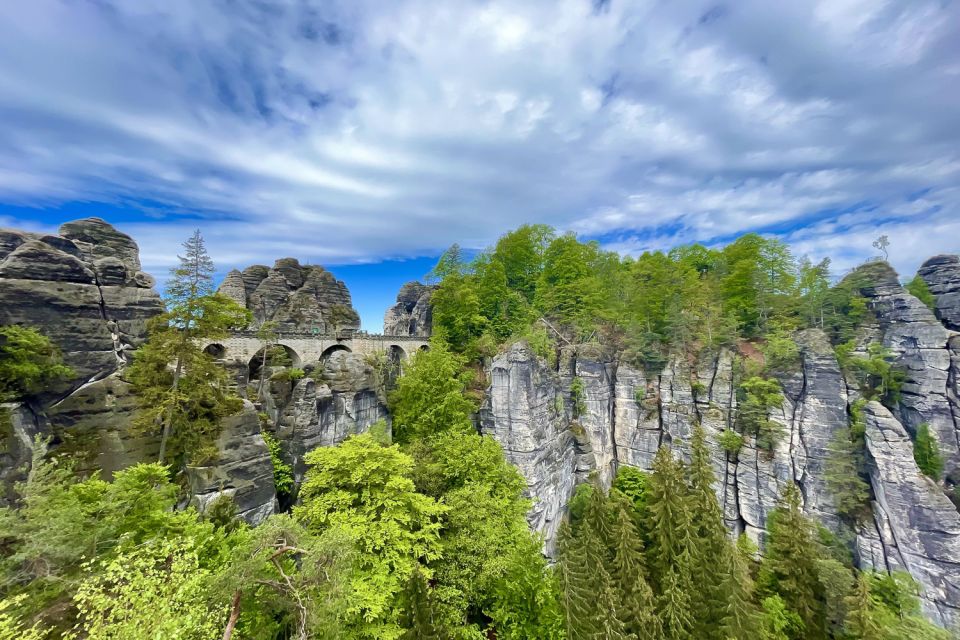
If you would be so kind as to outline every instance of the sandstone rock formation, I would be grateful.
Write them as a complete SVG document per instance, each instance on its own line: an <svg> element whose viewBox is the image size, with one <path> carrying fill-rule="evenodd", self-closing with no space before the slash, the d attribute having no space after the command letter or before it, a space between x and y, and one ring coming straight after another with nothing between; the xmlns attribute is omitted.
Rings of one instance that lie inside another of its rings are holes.
<svg viewBox="0 0 960 640"><path fill-rule="evenodd" d="M217 499L223 497L233 500L239 517L251 524L258 524L275 511L276 495L271 457L261 434L261 428L257 413L250 401L245 403L241 413L223 419L221 435L217 439L218 458L208 464L199 466L188 466L186 472L192 504L202 513L207 511Z"/></svg>
<svg viewBox="0 0 960 640"><path fill-rule="evenodd" d="M950 329L960 331L960 256L954 255L941 255L928 259L917 272L927 285L930 291L935 297L937 315L944 325Z"/></svg>
<svg viewBox="0 0 960 640"><path fill-rule="evenodd" d="M275 321L279 332L315 332L321 334L331 334L341 331L353 331L360 327L359 316L352 306L350 294L345 285L322 267L317 265L301 265L295 258L283 258L276 261L273 268L256 264L241 271L232 270L220 285L218 292L229 297L252 311L255 327L266 321Z"/></svg>
<svg viewBox="0 0 960 640"><path fill-rule="evenodd" d="M833 442L848 426L850 406L861 393L845 379L826 334L815 328L795 334L801 361L793 371L778 375L785 398L768 416L783 427L773 450L761 450L749 434L738 452L724 452L718 442L723 430L737 428L739 382L734 352L726 348L694 359L675 357L656 373L637 369L595 346L564 347L556 366L538 358L525 343L517 343L491 361L490 384L480 415L481 430L497 439L527 480L528 492L534 503L529 515L530 524L545 535L547 554L554 552L557 529L576 485L594 473L607 484L621 464L649 470L658 447L665 444L686 459L693 425L700 422L714 451L718 499L731 532L743 532L762 545L767 519L789 482L800 486L805 511L831 530L842 527L825 473ZM873 521L860 525L853 546L859 566L906 570L919 582L924 610L933 620L945 625L960 623L960 579L956 574L960 516L941 485L921 475L913 459L911 433L925 421L937 435L945 458L956 461L960 387L960 337L942 325L928 308L901 287L893 270L883 263L871 263L858 273L875 322L862 335L888 346L907 375L903 393L892 413L877 403L867 405L867 462L873 502ZM941 266L955 262L937 258L938 282L948 281ZM572 388L582 389L579 400Z"/></svg>
<svg viewBox="0 0 960 640"><path fill-rule="evenodd" d="M59 236L0 229L0 324L19 324L34 327L52 340L76 375L49 388L14 412L14 430L21 445L27 432L53 435L55 446L68 447L84 453L91 468L102 468L108 473L156 452L148 440L130 434L128 426L134 405L127 386L115 374L129 359L130 353L146 339L146 322L163 310L151 277L141 271L136 242L97 217L63 224ZM17 468L29 461L29 447L18 446L5 469Z"/></svg>
<svg viewBox="0 0 960 640"><path fill-rule="evenodd" d="M435 287L417 282L408 282L402 286L398 294L396 303L386 311L384 318L384 335L403 335L425 337L430 337L432 329L432 308L430 300Z"/></svg>

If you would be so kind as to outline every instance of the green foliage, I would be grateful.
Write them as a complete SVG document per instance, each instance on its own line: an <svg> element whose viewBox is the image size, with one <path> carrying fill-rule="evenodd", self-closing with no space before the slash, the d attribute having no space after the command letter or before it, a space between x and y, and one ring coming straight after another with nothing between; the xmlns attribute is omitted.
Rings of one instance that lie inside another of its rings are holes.
<svg viewBox="0 0 960 640"><path fill-rule="evenodd" d="M30 627L26 627L16 614L16 609L26 598L25 594L8 599L0 599L0 640L44 640L49 634L36 623Z"/></svg>
<svg viewBox="0 0 960 640"><path fill-rule="evenodd" d="M801 512L799 490L791 483L785 490L780 505L769 515L767 523L768 536L759 581L761 592L769 596L778 595L789 610L797 614L804 624L804 638L816 639L825 637L825 617L823 591L816 560L819 556L811 524Z"/></svg>
<svg viewBox="0 0 960 640"><path fill-rule="evenodd" d="M761 350L764 356L766 368L773 371L784 371L799 364L800 351L798 346L792 337L790 329L783 322L771 323L772 327L766 336L766 340L761 346Z"/></svg>
<svg viewBox="0 0 960 640"><path fill-rule="evenodd" d="M926 475L934 480L938 480L944 472L944 460L939 448L939 444L931 431L927 423L923 423L918 426L913 445L913 455L919 469Z"/></svg>
<svg viewBox="0 0 960 640"><path fill-rule="evenodd" d="M729 454L736 456L743 446L744 440L743 436L731 429L725 429L719 436L718 438L720 446Z"/></svg>
<svg viewBox="0 0 960 640"><path fill-rule="evenodd" d="M917 275L904 286L906 290L926 305L930 310L936 310L936 300L926 283L919 275Z"/></svg>
<svg viewBox="0 0 960 640"><path fill-rule="evenodd" d="M585 389L583 381L580 377L575 377L571 380L570 387L571 402L573 407L573 414L575 419L586 412Z"/></svg>
<svg viewBox="0 0 960 640"><path fill-rule="evenodd" d="M629 499L632 504L634 512L641 518L646 517L646 507L650 478L649 474L634 467L623 465L618 468L611 488Z"/></svg>
<svg viewBox="0 0 960 640"><path fill-rule="evenodd" d="M422 571L417 567L411 573L403 593L403 611L400 624L404 630L402 637L405 640L446 640L450 636L440 620L436 610L433 594Z"/></svg>
<svg viewBox="0 0 960 640"><path fill-rule="evenodd" d="M783 426L770 418L770 412L782 405L783 399L782 391L778 381L774 379L769 379L753 376L742 382L739 388L740 397L738 419L739 425L744 432L755 436L758 448L770 451L775 447L783 431Z"/></svg>
<svg viewBox="0 0 960 640"><path fill-rule="evenodd" d="M396 388L390 396L390 406L393 419L394 436L397 442L404 443L448 431L458 431L465 432L471 429L470 415L475 405L462 395L465 387L462 374L463 362L462 358L451 352L442 341L434 340L429 350L420 350L411 358L402 376L398 379Z"/></svg>
<svg viewBox="0 0 960 640"><path fill-rule="evenodd" d="M270 380L283 381L289 381L295 383L305 376L305 370L298 368L287 368L272 375Z"/></svg>
<svg viewBox="0 0 960 640"><path fill-rule="evenodd" d="M294 508L295 518L315 534L338 529L352 540L357 550L357 572L352 580L347 624L360 637L396 638L399 634L396 598L420 560L433 561L441 556L440 539L441 519L448 509L428 496L417 493L411 476L415 462L395 445L383 446L367 434L352 436L336 447L320 447L307 454L306 461L310 466L300 490L301 504Z"/></svg>
<svg viewBox="0 0 960 640"><path fill-rule="evenodd" d="M126 371L126 377L133 384L141 407L134 424L142 431L151 431L163 427L158 462L169 460L205 462L217 455L213 441L218 432L220 418L238 412L243 402L229 391L226 372L211 355L201 350L199 341L225 337L233 329L246 326L251 320L251 313L227 297L213 293L213 264L206 251L202 237L198 230L185 244L185 256L179 256L180 265L172 269L166 288L166 312L150 321L148 341L136 352L133 364Z"/></svg>
<svg viewBox="0 0 960 640"><path fill-rule="evenodd" d="M33 328L14 325L0 326L0 403L23 398L43 390L46 386L74 375L73 371L62 363L61 354L55 345L45 336Z"/></svg>
<svg viewBox="0 0 960 640"><path fill-rule="evenodd" d="M863 395L867 400L876 399L891 407L898 402L901 389L905 379L905 373L900 367L894 364L894 355L892 351L879 343L868 344L866 357L843 354L841 362L849 365L856 372Z"/></svg>
<svg viewBox="0 0 960 640"><path fill-rule="evenodd" d="M80 617L74 634L68 634L68 638L95 640L142 640L146 638L179 638L201 640L218 636L226 617L226 606L207 603L204 593L213 573L201 563L200 551L189 540L158 540L142 546L123 551L115 557L102 562L89 562L84 568L91 576L81 583L74 598Z"/></svg>
<svg viewBox="0 0 960 640"><path fill-rule="evenodd" d="M601 306L601 298L597 280L590 266L598 255L598 246L579 242L572 233L553 239L544 253L543 264L536 291L534 304L543 314L577 330L581 334L592 327Z"/></svg>
<svg viewBox="0 0 960 640"><path fill-rule="evenodd" d="M868 516L870 512L870 485L863 477L864 467L864 452L862 442L855 436L852 428L838 430L831 443L824 473L825 479L832 495L836 506L837 514L851 524L856 524L860 519Z"/></svg>
<svg viewBox="0 0 960 640"><path fill-rule="evenodd" d="M792 640L802 638L804 626L803 622L797 614L787 608L783 599L777 595L765 597L761 604L762 610L759 639L764 640Z"/></svg>
<svg viewBox="0 0 960 640"><path fill-rule="evenodd" d="M281 496L289 495L293 489L295 483L293 470L292 466L285 461L282 454L282 450L280 442L269 433L265 431L261 431L261 435L266 445L269 452L273 469L274 483L277 494Z"/></svg>

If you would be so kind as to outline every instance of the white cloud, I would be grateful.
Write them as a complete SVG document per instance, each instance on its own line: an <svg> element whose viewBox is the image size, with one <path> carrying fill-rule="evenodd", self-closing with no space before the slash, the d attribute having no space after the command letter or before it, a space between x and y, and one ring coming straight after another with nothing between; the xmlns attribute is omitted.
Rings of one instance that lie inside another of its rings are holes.
<svg viewBox="0 0 960 640"><path fill-rule="evenodd" d="M933 251L957 251L960 165L959 7L931 0L767 2L613 1L596 13L590 0L435 2L426 0L233 3L156 0L79 2L36 0L0 6L0 202L42 207L78 200L150 204L142 222L123 225L144 247L144 263L156 272L169 265L181 238L201 226L220 265L235 266L290 255L317 262L347 262L434 253L454 241L478 248L521 222L546 222L605 238L625 252L689 241L715 242L752 229L780 234L802 252L836 251L839 265L871 255L869 239L888 231L898 267L908 272ZM36 227L39 216L13 222Z"/></svg>

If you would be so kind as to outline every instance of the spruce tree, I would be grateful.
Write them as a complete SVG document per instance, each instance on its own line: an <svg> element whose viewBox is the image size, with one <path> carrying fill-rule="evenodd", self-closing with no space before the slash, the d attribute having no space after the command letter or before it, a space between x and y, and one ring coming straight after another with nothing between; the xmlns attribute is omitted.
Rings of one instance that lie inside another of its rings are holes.
<svg viewBox="0 0 960 640"><path fill-rule="evenodd" d="M792 482L784 492L779 507L768 517L768 535L764 560L761 567L760 582L763 592L767 595L777 594L781 596L787 608L799 616L805 627L806 639L825 638L824 623L823 588L820 583L817 562L819 555L811 524L801 511L799 490Z"/></svg>
<svg viewBox="0 0 960 640"><path fill-rule="evenodd" d="M701 425L695 424L691 442L691 460L689 471L691 493L690 497L692 528L692 582L696 587L692 594L696 624L697 637L706 640L712 638L724 639L719 633L725 610L725 601L723 590L727 556L730 546L719 503L714 487L716 480L704 431Z"/></svg>
<svg viewBox="0 0 960 640"><path fill-rule="evenodd" d="M659 601L660 616L663 627L663 639L668 640L688 640L695 637L693 633L694 621L691 615L692 605L688 587L688 582L682 574L682 570L675 567L670 567L662 580L662 586Z"/></svg>
<svg viewBox="0 0 960 640"><path fill-rule="evenodd" d="M662 626L656 612L654 596L647 580L643 544L625 499L617 500L617 516L614 528L614 549L612 565L612 576L617 592L618 597L615 609L619 619L623 621L625 631L640 640L659 640L662 636Z"/></svg>
<svg viewBox="0 0 960 640"><path fill-rule="evenodd" d="M689 580L691 515L682 463L674 458L669 448L664 445L656 454L648 489L647 528L650 535L650 546L648 550L649 566L653 586L663 592L663 582L669 572L674 571L676 580L685 586Z"/></svg>
<svg viewBox="0 0 960 640"><path fill-rule="evenodd" d="M753 601L754 583L750 573L750 559L744 555L739 546L731 546L725 555L726 568L722 590L725 601L725 609L720 627L721 631L720 637L729 640L753 640L759 633L758 622L758 611Z"/></svg>
<svg viewBox="0 0 960 640"><path fill-rule="evenodd" d="M437 619L436 608L430 593L430 587L422 571L417 567L412 571L403 594L404 608L400 623L404 629L403 640L447 640L450 636L444 630Z"/></svg>
<svg viewBox="0 0 960 640"><path fill-rule="evenodd" d="M866 575L861 573L858 577L856 586L853 592L846 600L848 612L844 622L844 630L849 637L856 640L881 640L886 637L880 624L876 618L874 611L874 604L871 592L870 580Z"/></svg>
<svg viewBox="0 0 960 640"><path fill-rule="evenodd" d="M593 640L596 629L594 612L597 594L593 588L596 569L591 563L588 552L581 536L576 535L568 523L563 522L558 533L558 555L557 574L560 585L560 597L567 640Z"/></svg>

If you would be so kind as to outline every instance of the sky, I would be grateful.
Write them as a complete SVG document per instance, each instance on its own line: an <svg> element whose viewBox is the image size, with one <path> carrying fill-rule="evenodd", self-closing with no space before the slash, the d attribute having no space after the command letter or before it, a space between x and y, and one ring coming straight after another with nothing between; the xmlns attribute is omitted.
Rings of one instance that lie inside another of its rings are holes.
<svg viewBox="0 0 960 640"><path fill-rule="evenodd" d="M377 330L402 281L423 277L439 253L453 242L477 251L521 223L547 223L628 255L697 241L719 246L750 230L782 238L800 255L831 258L838 275L874 253L873 238L889 235L891 263L907 277L931 254L960 251L960 3L948 0L739 0L735 2L586 0L379 0L32 0L0 3L0 226L49 231L69 220L97 214L137 239L145 268L161 278L175 261L180 242L199 227L221 272L287 256L328 267L348 284L367 330Z"/></svg>

